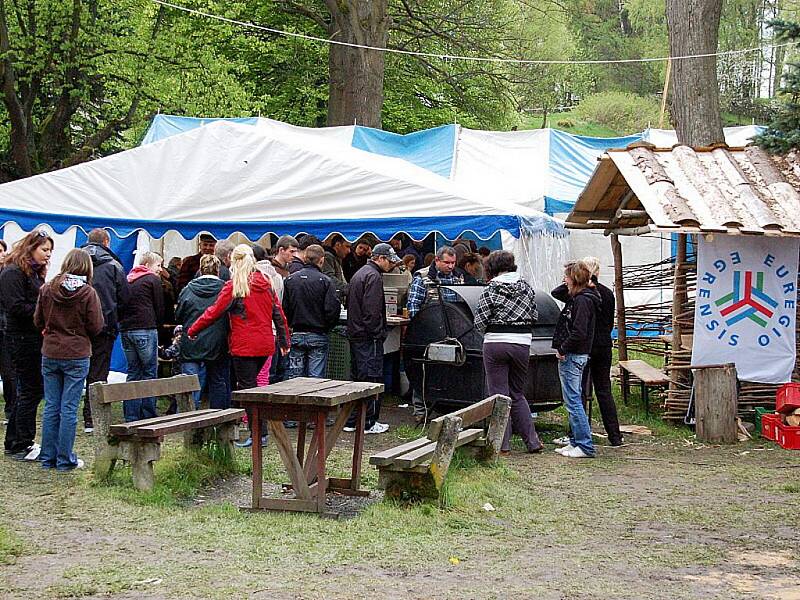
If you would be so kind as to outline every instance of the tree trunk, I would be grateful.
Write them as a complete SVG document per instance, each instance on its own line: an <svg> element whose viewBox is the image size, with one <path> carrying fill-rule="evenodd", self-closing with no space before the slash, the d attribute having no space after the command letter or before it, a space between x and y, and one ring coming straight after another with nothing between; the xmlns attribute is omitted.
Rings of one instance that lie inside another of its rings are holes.
<svg viewBox="0 0 800 600"><path fill-rule="evenodd" d="M332 126L357 124L381 129L381 116L384 94L384 75L385 57L383 52L331 44L329 52L329 92L327 125ZM332 40L368 46L383 47L387 45L390 19L387 13L387 0L327 0L333 19L331 27Z"/></svg>
<svg viewBox="0 0 800 600"><path fill-rule="evenodd" d="M673 60L671 79L672 94L671 113L675 122L678 142L694 146L702 146L724 141L719 103L719 93L716 69L716 56L702 58ZM717 52L719 25L723 0L666 0L666 12L669 34L670 56L681 56L713 53Z"/></svg>

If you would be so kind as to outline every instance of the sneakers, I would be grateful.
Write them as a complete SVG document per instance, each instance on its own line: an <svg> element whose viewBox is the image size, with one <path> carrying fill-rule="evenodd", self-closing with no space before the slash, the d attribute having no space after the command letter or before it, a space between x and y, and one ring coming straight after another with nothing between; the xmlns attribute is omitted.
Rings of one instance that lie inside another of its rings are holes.
<svg viewBox="0 0 800 600"><path fill-rule="evenodd" d="M253 443L252 437L248 437L244 442L235 442L234 446L241 448L248 448L252 447ZM268 436L261 436L261 446L265 448L268 444Z"/></svg>
<svg viewBox="0 0 800 600"><path fill-rule="evenodd" d="M11 455L13 459L21 461L35 461L38 459L41 449L40 445L34 442L31 446L21 451Z"/></svg>
<svg viewBox="0 0 800 600"><path fill-rule="evenodd" d="M563 436L563 437L552 440L554 444L562 446L566 446L570 444L570 440L569 436Z"/></svg>
<svg viewBox="0 0 800 600"><path fill-rule="evenodd" d="M573 458L592 458L595 456L585 453L580 447L573 447L568 450L561 451L562 456Z"/></svg>
<svg viewBox="0 0 800 600"><path fill-rule="evenodd" d="M377 422L369 429L365 429L365 434L379 434L384 433L389 430L389 425L387 424ZM352 433L356 431L355 427L346 427L342 428L344 432Z"/></svg>
<svg viewBox="0 0 800 600"><path fill-rule="evenodd" d="M381 434L387 432L390 425L377 422L375 422L373 426L369 429L365 430L365 434Z"/></svg>
<svg viewBox="0 0 800 600"><path fill-rule="evenodd" d="M557 453L562 454L566 451L570 450L574 448L575 447L568 443L567 445L559 448L556 448L555 451Z"/></svg>
<svg viewBox="0 0 800 600"><path fill-rule="evenodd" d="M84 427L84 433L91 434L89 433L93 433L94 429L92 424L86 424Z"/></svg>
<svg viewBox="0 0 800 600"><path fill-rule="evenodd" d="M79 469L85 469L85 463L82 459L78 458L74 466L64 467L58 467L55 469L59 472L68 472ZM48 467L43 464L42 466L45 468L51 468L53 467Z"/></svg>

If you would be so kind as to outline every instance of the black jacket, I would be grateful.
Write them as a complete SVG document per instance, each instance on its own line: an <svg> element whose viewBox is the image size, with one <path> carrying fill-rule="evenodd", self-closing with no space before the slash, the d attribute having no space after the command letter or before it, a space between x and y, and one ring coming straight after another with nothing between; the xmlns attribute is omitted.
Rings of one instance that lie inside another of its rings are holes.
<svg viewBox="0 0 800 600"><path fill-rule="evenodd" d="M562 284L553 290L550 294L555 298L565 302L555 328L552 346L562 355L571 354L590 354L595 331L596 314L602 302L599 294L593 288L586 288L573 297L569 296L566 285Z"/></svg>
<svg viewBox="0 0 800 600"><path fill-rule="evenodd" d="M606 286L598 282L595 276L591 278L595 284L595 288L601 299L602 303L596 315L595 330L593 348L608 348L612 346L612 342L611 333L615 324L615 297L613 292Z"/></svg>
<svg viewBox="0 0 800 600"><path fill-rule="evenodd" d="M290 262L287 266L287 270L289 274L295 273L301 270L307 266L300 258L294 256Z"/></svg>
<svg viewBox="0 0 800 600"><path fill-rule="evenodd" d="M89 243L81 247L92 257L93 271L92 286L97 293L101 303L105 325L103 333L114 336L118 333L118 310L128 302L130 291L121 262L115 254L107 248L99 244Z"/></svg>
<svg viewBox="0 0 800 600"><path fill-rule="evenodd" d="M338 322L341 306L337 298L335 285L331 278L322 273L319 268L313 265L307 265L302 269L290 275L284 280L283 305L284 312L288 323L293 332L314 333L324 334L331 330Z"/></svg>
<svg viewBox="0 0 800 600"><path fill-rule="evenodd" d="M185 333L203 313L210 306L214 304L224 284L220 278L212 276L202 276L191 281L181 292L179 296L175 316L178 324L182 324ZM180 360L185 361L210 361L218 358L227 351L228 319L224 318L216 321L197 335L196 339L190 340L186 334L182 337L180 345Z"/></svg>
<svg viewBox="0 0 800 600"><path fill-rule="evenodd" d="M27 276L16 264L9 264L0 271L0 302L6 318L5 331L10 334L35 334L40 335L40 331L34 326L33 318L39 295L39 291L44 282L38 273L34 272L31 276Z"/></svg>
<svg viewBox="0 0 800 600"><path fill-rule="evenodd" d="M384 340L386 336L386 311L382 273L381 269L371 260L355 273L349 284L347 303L348 308L347 327L348 339L361 341L370 340Z"/></svg>
<svg viewBox="0 0 800 600"><path fill-rule="evenodd" d="M120 330L125 331L145 329L155 329L163 323L164 315L164 294L161 279L158 275L152 273L140 277L129 283L130 291L129 300L120 312Z"/></svg>

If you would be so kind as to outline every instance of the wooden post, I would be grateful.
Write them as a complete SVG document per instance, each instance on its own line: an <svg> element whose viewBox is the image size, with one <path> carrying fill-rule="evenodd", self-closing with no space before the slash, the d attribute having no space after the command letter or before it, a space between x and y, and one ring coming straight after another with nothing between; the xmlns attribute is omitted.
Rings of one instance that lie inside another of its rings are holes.
<svg viewBox="0 0 800 600"><path fill-rule="evenodd" d="M716 443L736 443L738 439L737 425L736 421L738 396L737 389L737 372L734 364L727 364L703 367L699 367L694 370L696 431L697 439L705 442Z"/></svg>
<svg viewBox="0 0 800 600"><path fill-rule="evenodd" d="M618 356L619 360L628 360L626 335L627 331L626 324L626 317L623 282L623 261L621 245L617 234L612 233L610 236L612 251L614 260L614 270L615 276L614 281L616 308L616 314L618 341Z"/></svg>
<svg viewBox="0 0 800 600"><path fill-rule="evenodd" d="M682 327L680 321L681 316L684 311L687 295L686 261L687 257L687 234L679 233L677 237L677 247L675 260L673 284L672 315L672 356L676 356L682 349ZM669 397L678 392L681 388L686 389L687 371L670 370Z"/></svg>

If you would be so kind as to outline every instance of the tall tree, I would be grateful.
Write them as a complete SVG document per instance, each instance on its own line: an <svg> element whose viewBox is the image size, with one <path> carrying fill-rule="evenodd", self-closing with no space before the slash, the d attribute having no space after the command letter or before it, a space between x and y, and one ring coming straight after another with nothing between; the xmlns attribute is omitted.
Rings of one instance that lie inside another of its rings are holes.
<svg viewBox="0 0 800 600"><path fill-rule="evenodd" d="M694 146L701 146L724 141L719 102L719 94L716 67L716 56L707 56L700 58L690 58L673 61L671 80L671 114L674 121L679 142ZM667 0L666 7L670 52L673 57L712 54L717 52L719 24L723 0Z"/></svg>

